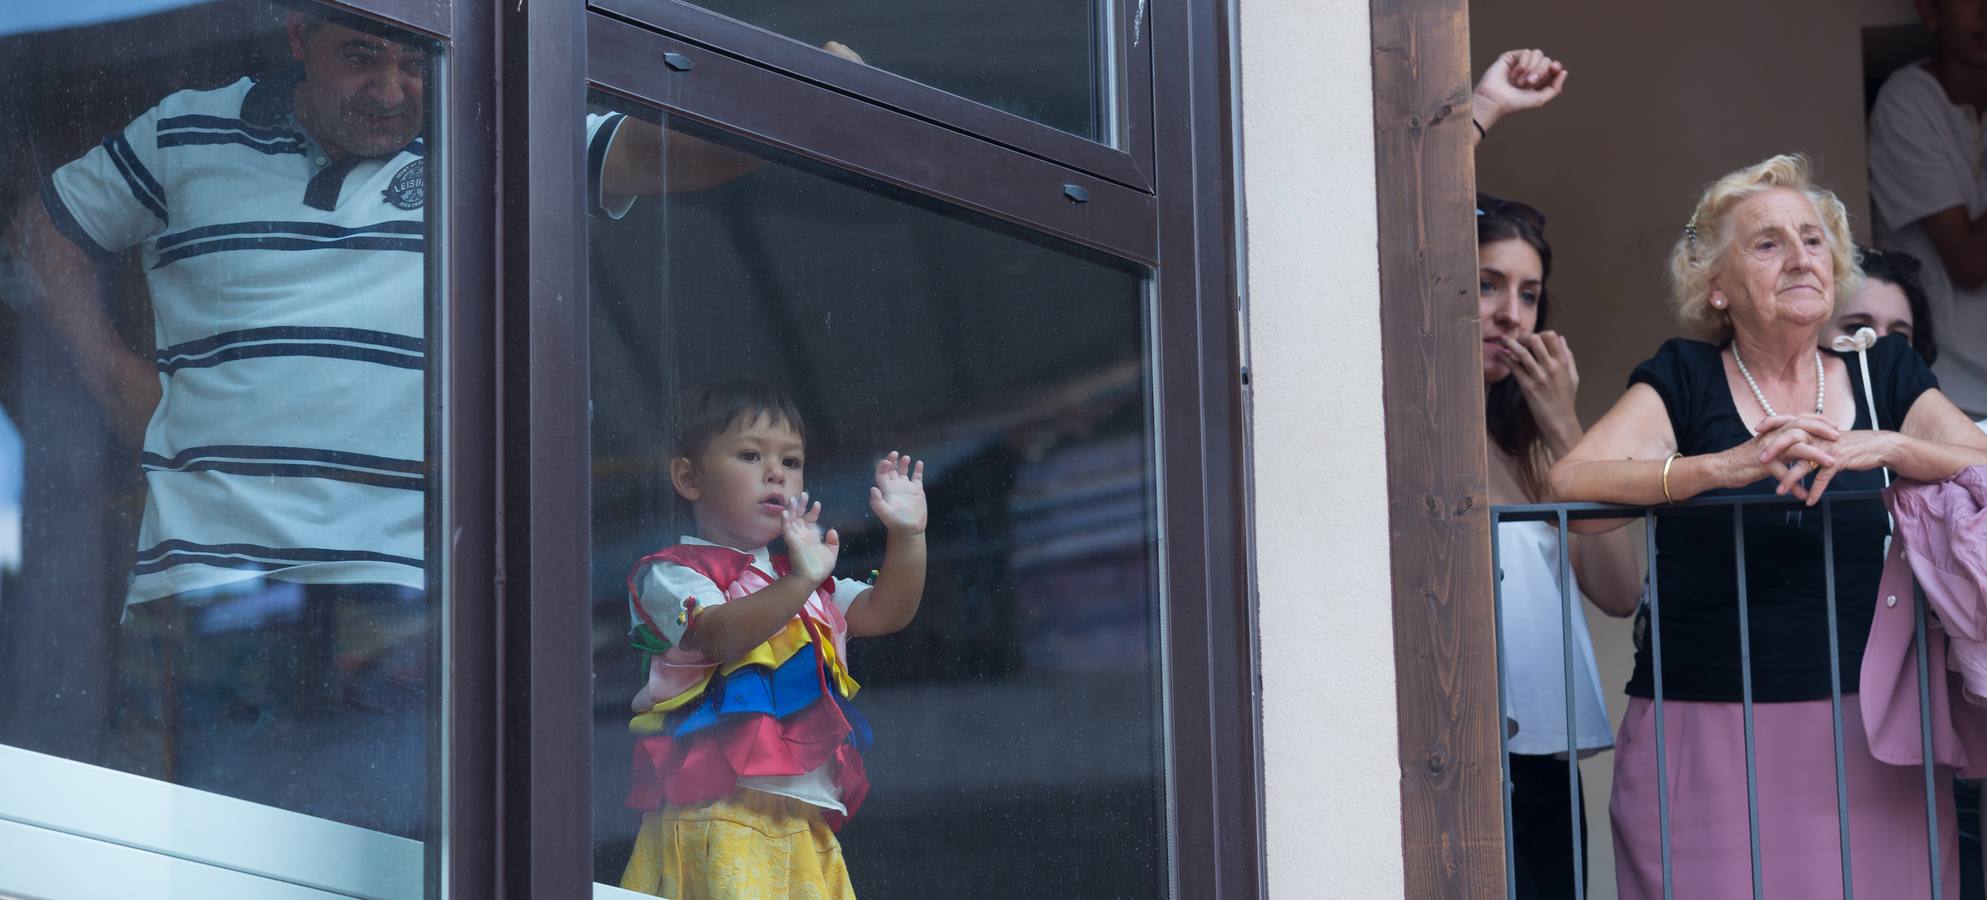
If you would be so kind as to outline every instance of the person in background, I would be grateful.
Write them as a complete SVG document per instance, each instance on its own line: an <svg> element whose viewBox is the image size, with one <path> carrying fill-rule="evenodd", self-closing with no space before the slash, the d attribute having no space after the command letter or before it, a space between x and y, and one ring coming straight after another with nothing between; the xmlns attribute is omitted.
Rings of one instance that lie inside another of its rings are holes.
<svg viewBox="0 0 1987 900"><path fill-rule="evenodd" d="M1868 147L1875 244L1887 250L1904 251L1925 263L1922 278L1931 315L1924 319L1948 339L1934 370L1943 391L1973 419L1987 418L1987 170L1982 167L1987 148L1980 118L1987 105L1987 4L1977 0L1914 0L1921 19L1938 39L1933 57L1897 69L1881 87L1868 121Z"/></svg>
<svg viewBox="0 0 1987 900"><path fill-rule="evenodd" d="M1823 346L1827 348L1835 337L1852 335L1861 328L1869 328L1880 338L1893 334L1902 335L1929 367L1935 364L1939 354L1934 326L1928 308L1928 299L1920 278L1921 262L1907 253L1860 247L1859 260L1865 277L1862 288L1839 303L1834 317L1823 335ZM1954 800L1958 822L1961 859L1962 900L1979 900L1984 895L1981 874L1980 793L1978 783L1954 780ZM1987 418L1977 423L1987 431Z"/></svg>
<svg viewBox="0 0 1987 900"><path fill-rule="evenodd" d="M1581 896L1572 861L1575 788L1569 782L1566 757L1570 750L1583 757L1611 748L1613 742L1581 597L1587 598L1611 616L1632 615L1642 591L1640 565L1628 530L1568 537L1573 577L1571 631L1567 633L1557 527L1543 522L1513 522L1499 525L1500 616L1506 716L1517 725L1508 739L1515 895L1522 900ZM1546 502L1544 476L1553 461L1576 445L1583 434L1575 406L1580 374L1566 337L1546 329L1552 252L1544 236L1545 218L1530 206L1478 194L1479 312L1482 333L1491 504L1502 505ZM1575 735L1568 734L1565 660L1570 658L1574 669ZM1588 839L1584 810L1577 819L1582 847Z"/></svg>
<svg viewBox="0 0 1987 900"><path fill-rule="evenodd" d="M1823 333L1823 346L1827 347L1835 337L1852 335L1861 328L1870 328L1879 339L1892 334L1901 334L1929 367L1938 360L1937 330L1930 317L1929 301L1920 277L1922 262L1906 253L1859 247L1859 262L1865 277L1861 288L1840 301L1830 325Z"/></svg>
<svg viewBox="0 0 1987 900"><path fill-rule="evenodd" d="M1585 886L1576 879L1572 859L1575 824L1583 847L1588 839L1583 801L1577 820L1571 811L1581 790L1568 779L1566 756L1570 748L1583 758L1613 746L1581 597L1618 617L1632 613L1640 596L1639 566L1627 532L1568 538L1575 585L1570 635L1566 632L1556 528L1535 522L1499 526L1501 673L1507 715L1514 886L1520 899L1578 897ZM1530 206L1479 194L1476 213L1479 248L1479 317L1482 334L1491 503L1521 504L1547 501L1542 478L1553 460L1576 444L1583 432L1574 406L1580 377L1566 337L1546 329L1552 251L1544 236L1545 217ZM1561 94L1568 78L1566 66L1537 49L1501 53L1481 76L1472 97L1473 147L1508 114L1543 107ZM1565 665L1570 653L1574 674L1575 735L1568 739Z"/></svg>
<svg viewBox="0 0 1987 900"><path fill-rule="evenodd" d="M1860 328L1869 327L1880 337L1895 333L1902 334L1930 367L1937 362L1939 355L1936 326L1930 312L1930 302L1921 278L1922 262L1904 252L1862 248L1861 262L1866 278L1863 288L1840 304L1831 326L1823 335L1826 342L1840 335L1851 335ZM1987 417L1975 422L1987 432Z"/></svg>

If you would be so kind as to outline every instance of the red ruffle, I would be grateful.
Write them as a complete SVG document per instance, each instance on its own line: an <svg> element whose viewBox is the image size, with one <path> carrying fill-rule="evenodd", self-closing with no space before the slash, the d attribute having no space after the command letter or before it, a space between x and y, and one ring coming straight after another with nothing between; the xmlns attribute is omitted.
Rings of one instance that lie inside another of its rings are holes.
<svg viewBox="0 0 1987 900"><path fill-rule="evenodd" d="M856 814L868 792L869 786L861 754L854 745L845 743L836 749L837 765L835 783L847 813L843 814L830 810L824 810L824 820L833 830L839 832L848 819Z"/></svg>
<svg viewBox="0 0 1987 900"><path fill-rule="evenodd" d="M631 808L647 811L666 805L693 806L710 802L732 793L740 776L799 776L835 760L835 783L851 816L869 790L859 751L847 741L851 727L832 698L826 698L783 720L764 714L753 714L700 731L680 741L659 733L639 739L634 749L631 787L626 803ZM829 812L828 823L838 830L845 817Z"/></svg>

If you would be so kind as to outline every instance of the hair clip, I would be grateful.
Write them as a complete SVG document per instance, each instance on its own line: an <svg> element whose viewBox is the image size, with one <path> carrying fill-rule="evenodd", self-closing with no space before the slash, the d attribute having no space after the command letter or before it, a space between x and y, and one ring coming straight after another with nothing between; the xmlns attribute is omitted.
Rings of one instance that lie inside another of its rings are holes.
<svg viewBox="0 0 1987 900"><path fill-rule="evenodd" d="M1693 219L1691 222L1686 224L1683 229L1683 235L1687 242L1694 245L1698 236L1698 230Z"/></svg>

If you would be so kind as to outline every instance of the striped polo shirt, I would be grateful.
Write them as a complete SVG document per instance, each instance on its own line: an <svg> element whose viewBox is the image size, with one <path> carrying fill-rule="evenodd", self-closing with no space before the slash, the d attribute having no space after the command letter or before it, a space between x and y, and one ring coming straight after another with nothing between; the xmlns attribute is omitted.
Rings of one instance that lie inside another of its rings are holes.
<svg viewBox="0 0 1987 900"><path fill-rule="evenodd" d="M52 220L73 242L102 255L139 247L152 301L162 398L148 425L142 457L148 492L127 604L264 576L304 583L382 583L424 588L425 370L426 146L420 137L389 157L329 159L293 117L294 80L242 80L220 89L176 92L80 158L55 170L42 194ZM597 173L620 116L591 116L587 121L595 211L600 209Z"/></svg>

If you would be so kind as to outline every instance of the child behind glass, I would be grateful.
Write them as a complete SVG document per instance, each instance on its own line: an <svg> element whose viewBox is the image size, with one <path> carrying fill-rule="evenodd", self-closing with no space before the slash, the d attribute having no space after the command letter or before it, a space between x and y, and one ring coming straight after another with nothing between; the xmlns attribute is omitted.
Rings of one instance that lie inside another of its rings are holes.
<svg viewBox="0 0 1987 900"><path fill-rule="evenodd" d="M873 584L832 577L841 546L836 530L820 530L821 505L804 491L804 425L791 400L769 385L743 381L693 389L682 399L677 451L669 466L672 486L693 508L698 533L637 562L628 580L638 648L647 656L649 680L633 701L634 778L627 804L645 814L621 887L680 900L854 896L835 831L855 813L868 789L861 754L871 741L869 727L850 702L859 687L847 670L846 638L892 634L909 624L919 605L925 576L927 515L922 463L892 450L876 466L869 506L887 530L886 553ZM785 555L770 552L776 538L784 543Z"/></svg>

